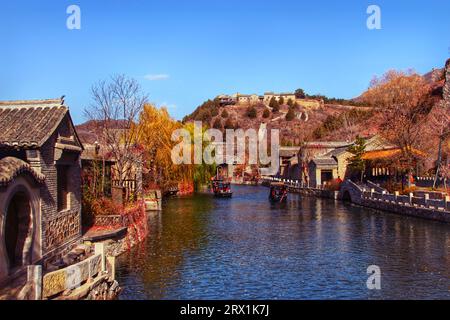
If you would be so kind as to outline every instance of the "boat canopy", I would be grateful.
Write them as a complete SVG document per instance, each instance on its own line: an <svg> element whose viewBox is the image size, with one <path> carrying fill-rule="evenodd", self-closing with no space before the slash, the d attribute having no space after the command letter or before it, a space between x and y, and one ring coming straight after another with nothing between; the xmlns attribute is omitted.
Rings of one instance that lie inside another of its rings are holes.
<svg viewBox="0 0 450 320"><path fill-rule="evenodd" d="M284 183L280 182L274 182L269 185L272 187L286 187L286 185Z"/></svg>

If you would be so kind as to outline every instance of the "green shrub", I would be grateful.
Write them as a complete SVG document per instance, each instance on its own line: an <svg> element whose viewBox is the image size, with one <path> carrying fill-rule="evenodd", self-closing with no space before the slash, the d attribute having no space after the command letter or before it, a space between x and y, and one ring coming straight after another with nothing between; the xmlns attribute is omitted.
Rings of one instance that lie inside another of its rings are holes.
<svg viewBox="0 0 450 320"><path fill-rule="evenodd" d="M292 121L295 117L295 113L293 109L291 107L286 115L285 119L287 120L285 121Z"/></svg>
<svg viewBox="0 0 450 320"><path fill-rule="evenodd" d="M257 111L255 107L253 106L249 106L246 111L246 115L250 118L256 118L257 116Z"/></svg>
<svg viewBox="0 0 450 320"><path fill-rule="evenodd" d="M217 129L221 129L222 127L222 123L220 119L218 118L216 118L213 124L213 128Z"/></svg>

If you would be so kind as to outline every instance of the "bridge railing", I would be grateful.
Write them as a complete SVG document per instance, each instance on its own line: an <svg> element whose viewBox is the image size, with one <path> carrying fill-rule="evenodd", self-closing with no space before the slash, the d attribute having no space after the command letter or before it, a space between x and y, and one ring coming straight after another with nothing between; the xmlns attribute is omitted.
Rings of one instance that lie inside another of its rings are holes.
<svg viewBox="0 0 450 320"><path fill-rule="evenodd" d="M387 202L400 205L410 206L422 208L426 208L438 210L449 211L450 213L450 196L446 196L441 199L430 199L430 195L426 193L421 196L415 196L412 192L407 195L400 195L398 191L393 194L384 191L380 193L376 191L372 187L372 189L368 191L366 189L363 193L363 198L366 199L383 202Z"/></svg>
<svg viewBox="0 0 450 320"><path fill-rule="evenodd" d="M261 176L261 178L263 181L272 182L281 182L286 184L287 186L292 187L300 188L303 187L308 187L303 182L297 179L289 179L277 177L267 176Z"/></svg>

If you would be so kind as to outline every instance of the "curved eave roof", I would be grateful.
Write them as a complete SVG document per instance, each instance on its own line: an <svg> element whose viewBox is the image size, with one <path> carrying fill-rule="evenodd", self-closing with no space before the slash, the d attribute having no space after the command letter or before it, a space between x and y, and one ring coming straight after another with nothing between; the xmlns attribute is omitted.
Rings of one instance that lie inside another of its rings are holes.
<svg viewBox="0 0 450 320"><path fill-rule="evenodd" d="M402 152L400 148L395 148L391 149L379 150L369 151L363 154L362 159L365 160L377 160L388 159L400 156ZM415 149L411 149L411 153L416 157L421 158L423 158L427 156L427 154L419 150Z"/></svg>
<svg viewBox="0 0 450 320"><path fill-rule="evenodd" d="M39 183L43 183L45 179L45 175L39 173L35 170L26 162L20 159L13 157L6 157L0 160L0 186L5 186L12 182L16 177L24 173L28 173Z"/></svg>
<svg viewBox="0 0 450 320"><path fill-rule="evenodd" d="M0 146L6 147L25 148L37 148L42 146L56 129L68 111L67 107L61 104L61 101L55 100L39 100L35 101L0 101Z"/></svg>

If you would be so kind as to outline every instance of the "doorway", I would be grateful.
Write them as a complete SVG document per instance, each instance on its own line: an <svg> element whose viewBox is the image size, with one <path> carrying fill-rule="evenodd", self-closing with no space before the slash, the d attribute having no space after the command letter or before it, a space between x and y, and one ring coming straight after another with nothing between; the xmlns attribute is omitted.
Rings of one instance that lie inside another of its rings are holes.
<svg viewBox="0 0 450 320"><path fill-rule="evenodd" d="M326 182L333 180L333 171L331 170L321 170L321 182L322 184Z"/></svg>
<svg viewBox="0 0 450 320"><path fill-rule="evenodd" d="M5 244L10 270L30 263L30 253L32 234L32 230L31 211L30 200L26 193L19 191L11 199L7 211L5 223Z"/></svg>

